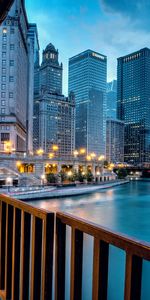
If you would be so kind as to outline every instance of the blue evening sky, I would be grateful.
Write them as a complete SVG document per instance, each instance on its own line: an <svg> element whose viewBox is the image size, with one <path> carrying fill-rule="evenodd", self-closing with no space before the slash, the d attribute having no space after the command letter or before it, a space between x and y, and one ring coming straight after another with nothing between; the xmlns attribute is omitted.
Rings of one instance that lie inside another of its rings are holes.
<svg viewBox="0 0 150 300"><path fill-rule="evenodd" d="M149 16L150 12L150 0L144 0L83 0L25 0L26 4L27 12L30 22L37 23L38 29L41 52L49 42L53 43L59 50L59 61L63 63L64 68L63 79L64 93L67 94L68 68L68 58L87 49L91 49L101 53L107 55L108 59L108 81L116 78L116 58L137 50L144 47L150 47L150 20Z"/></svg>

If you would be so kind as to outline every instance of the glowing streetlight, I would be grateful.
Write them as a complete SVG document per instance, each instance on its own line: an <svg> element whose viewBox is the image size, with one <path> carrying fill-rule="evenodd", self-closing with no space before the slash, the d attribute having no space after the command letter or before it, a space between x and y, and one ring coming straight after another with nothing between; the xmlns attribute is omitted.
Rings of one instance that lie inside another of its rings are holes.
<svg viewBox="0 0 150 300"><path fill-rule="evenodd" d="M49 153L48 156L51 160L54 156L54 153Z"/></svg>
<svg viewBox="0 0 150 300"><path fill-rule="evenodd" d="M79 153L76 149L73 153L75 158L76 157L77 157Z"/></svg>
<svg viewBox="0 0 150 300"><path fill-rule="evenodd" d="M86 157L87 161L91 161L91 156L89 155Z"/></svg>
<svg viewBox="0 0 150 300"><path fill-rule="evenodd" d="M105 156L104 155L100 155L98 158L99 161L103 161L105 158Z"/></svg>
<svg viewBox="0 0 150 300"><path fill-rule="evenodd" d="M86 149L85 148L81 148L79 151L80 154L85 154L86 153Z"/></svg>
<svg viewBox="0 0 150 300"><path fill-rule="evenodd" d="M42 155L44 154L44 150L41 148L36 151L37 155L41 156Z"/></svg>
<svg viewBox="0 0 150 300"><path fill-rule="evenodd" d="M95 158L96 156L96 154L94 152L90 154L91 158Z"/></svg>
<svg viewBox="0 0 150 300"><path fill-rule="evenodd" d="M53 145L52 147L53 151L58 151L59 149L58 145Z"/></svg>
<svg viewBox="0 0 150 300"><path fill-rule="evenodd" d="M96 174L98 177L100 174L100 172L98 170Z"/></svg>

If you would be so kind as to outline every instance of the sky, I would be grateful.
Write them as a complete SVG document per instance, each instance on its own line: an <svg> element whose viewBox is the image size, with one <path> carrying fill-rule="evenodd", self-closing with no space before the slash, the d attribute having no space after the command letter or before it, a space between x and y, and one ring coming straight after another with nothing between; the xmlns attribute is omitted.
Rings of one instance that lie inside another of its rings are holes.
<svg viewBox="0 0 150 300"><path fill-rule="evenodd" d="M73 56L87 49L91 49L107 56L108 60L107 79L109 81L116 79L117 57L123 56L127 54L145 47L150 47L150 20L149 16L150 12L150 0L75 0L25 0L26 4L27 14L30 22L37 23L41 53L48 43L52 43L59 51L59 61L63 63L64 70L63 73L63 93L67 96L68 88L68 59Z"/></svg>

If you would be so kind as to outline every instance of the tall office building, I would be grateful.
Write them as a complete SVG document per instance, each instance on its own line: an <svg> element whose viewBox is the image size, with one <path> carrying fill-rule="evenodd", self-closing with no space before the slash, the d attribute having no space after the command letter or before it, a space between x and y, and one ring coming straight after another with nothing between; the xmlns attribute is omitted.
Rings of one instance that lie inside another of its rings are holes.
<svg viewBox="0 0 150 300"><path fill-rule="evenodd" d="M69 92L73 92L75 94L76 112L76 124L75 141L75 145L77 149L82 148L86 148L87 153L95 152L97 154L105 154L106 122L106 88L107 66L107 57L91 50L87 50L69 59Z"/></svg>
<svg viewBox="0 0 150 300"><path fill-rule="evenodd" d="M124 162L124 122L119 120L112 119L108 118L106 122L106 158L108 162L114 162L112 163L119 162Z"/></svg>
<svg viewBox="0 0 150 300"><path fill-rule="evenodd" d="M117 80L113 80L113 81L107 83L106 95L107 99L106 112L106 117L109 118L116 119L117 103Z"/></svg>
<svg viewBox="0 0 150 300"><path fill-rule="evenodd" d="M43 56L42 63L40 69L40 86L41 90L51 93L55 93L62 94L62 74L63 68L62 64L63 63L59 64L58 59L58 54L59 56L58 50L55 49L54 45L50 43L43 52Z"/></svg>
<svg viewBox="0 0 150 300"><path fill-rule="evenodd" d="M33 45L34 51L34 59L33 57L34 65L34 77L33 75L34 82L34 86L33 105L33 149L38 149L39 145L39 107L38 102L40 90L40 52L39 54L40 51L38 35L38 32L37 25L33 23L28 25L30 26L29 27L28 34Z"/></svg>
<svg viewBox="0 0 150 300"><path fill-rule="evenodd" d="M57 155L61 156L61 157L73 154L75 141L74 139L75 121L75 108L74 95L70 94L68 98L62 95L51 93L46 93L41 96L39 102L39 146L43 149L45 153L49 153L53 151L53 145L57 145L58 147Z"/></svg>
<svg viewBox="0 0 150 300"><path fill-rule="evenodd" d="M43 60L41 65L39 69L39 75L40 79L39 86L39 92L35 93L34 104L34 150L41 148L47 153L52 151L52 145L58 145L58 150L57 154L61 156L69 155L73 153L75 146L75 140L74 136L75 130L75 104L74 97L73 93L70 93L69 97L65 97L62 93L62 64L59 64L58 57L58 50L50 43L43 52Z"/></svg>
<svg viewBox="0 0 150 300"><path fill-rule="evenodd" d="M9 151L26 151L27 147L29 151L32 146L28 141L28 137L31 140L28 136L28 126L31 121L32 115L28 116L28 108L30 96L30 92L33 96L33 88L31 79L32 77L32 60L33 48L28 37L28 22L24 2L20 0L15 0L13 5L11 8L7 17L0 27L0 55L1 53L0 84L0 151L5 151L6 144L9 145Z"/></svg>
<svg viewBox="0 0 150 300"><path fill-rule="evenodd" d="M117 115L119 119L125 121L125 136L124 161L132 163L142 163L150 161L150 49L145 48L130 54L123 57L118 58L118 76L117 111Z"/></svg>

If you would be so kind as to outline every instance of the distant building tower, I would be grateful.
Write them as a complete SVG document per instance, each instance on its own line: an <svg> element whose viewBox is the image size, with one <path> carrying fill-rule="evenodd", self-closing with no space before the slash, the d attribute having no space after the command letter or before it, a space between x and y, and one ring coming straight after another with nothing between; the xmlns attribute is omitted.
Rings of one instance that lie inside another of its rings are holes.
<svg viewBox="0 0 150 300"><path fill-rule="evenodd" d="M28 125L33 117L32 115L28 116L28 108L30 96L30 93L33 94L33 89L32 82L27 80L31 79L32 67L32 58L33 49L28 38L28 22L25 8L24 1L16 0L11 8L7 17L0 28L0 55L1 59L0 78L1 81L0 86L0 96L1 100L0 105L0 151L26 151L26 147L32 148L32 144L28 145Z"/></svg>
<svg viewBox="0 0 150 300"><path fill-rule="evenodd" d="M107 84L107 88L106 92L107 100L106 117L109 118L116 119L117 107L117 80L114 80L108 83Z"/></svg>
<svg viewBox="0 0 150 300"><path fill-rule="evenodd" d="M40 128L39 135L39 142L40 142L39 146L43 149L45 153L49 153L53 152L53 145L58 145L58 150L56 154L62 157L73 154L75 141L74 142L75 112L75 105L74 98L71 94L69 98L67 98L62 95L58 95L53 93L46 93L41 96L39 103L39 130Z"/></svg>
<svg viewBox="0 0 150 300"><path fill-rule="evenodd" d="M33 105L33 148L34 150L39 148L39 107L38 102L40 90L40 55L39 53L40 49L39 45L38 34L37 25L35 24L29 24L29 29L28 34L30 37L30 38L32 41L34 49L34 86Z"/></svg>
<svg viewBox="0 0 150 300"><path fill-rule="evenodd" d="M145 48L130 54L123 57L118 58L118 76L117 109L117 115L119 119L125 121L125 139L124 158L125 162L135 163L139 163L150 162L150 49Z"/></svg>
<svg viewBox="0 0 150 300"><path fill-rule="evenodd" d="M98 155L105 154L106 123L106 88L107 66L107 57L96 52L91 50L87 50L69 59L69 92L73 92L75 94L76 112L76 117L75 146L77 149L81 148L85 148L88 154L92 152L96 153Z"/></svg>
<svg viewBox="0 0 150 300"><path fill-rule="evenodd" d="M58 147L57 155L64 156L73 154L75 147L75 105L74 94L70 93L69 97L65 97L62 93L62 64L59 64L58 57L58 50L50 43L43 52L43 60L41 65L39 69L40 80L39 87L39 91L35 89L34 106L34 151L40 148L42 148L46 154L47 153L52 152L53 145L57 145Z"/></svg>
<svg viewBox="0 0 150 300"><path fill-rule="evenodd" d="M114 162L112 163L119 162L124 162L124 124L122 121L111 119L107 119L106 126L106 158L108 161L109 162Z"/></svg>
<svg viewBox="0 0 150 300"><path fill-rule="evenodd" d="M62 74L63 68L62 64L59 64L58 59L58 50L56 50L54 46L50 43L43 52L43 56L42 63L40 69L40 89L49 93L57 93L61 95L62 93Z"/></svg>

